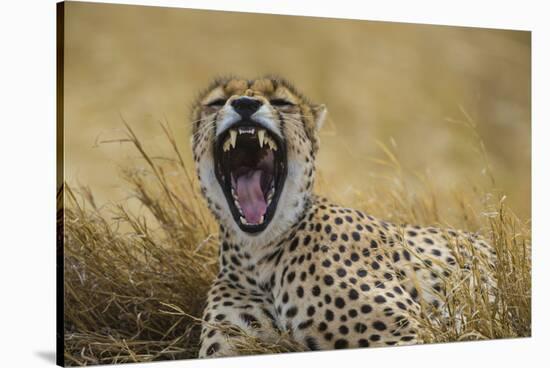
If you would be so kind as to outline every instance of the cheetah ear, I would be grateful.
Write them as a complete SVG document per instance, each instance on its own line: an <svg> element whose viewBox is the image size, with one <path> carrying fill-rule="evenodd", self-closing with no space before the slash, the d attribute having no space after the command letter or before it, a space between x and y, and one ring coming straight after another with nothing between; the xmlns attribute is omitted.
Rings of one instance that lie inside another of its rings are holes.
<svg viewBox="0 0 550 368"><path fill-rule="evenodd" d="M314 113L315 121L315 131L319 131L323 125L327 114L327 109L325 105L324 104L320 104L320 105L313 106L312 109Z"/></svg>

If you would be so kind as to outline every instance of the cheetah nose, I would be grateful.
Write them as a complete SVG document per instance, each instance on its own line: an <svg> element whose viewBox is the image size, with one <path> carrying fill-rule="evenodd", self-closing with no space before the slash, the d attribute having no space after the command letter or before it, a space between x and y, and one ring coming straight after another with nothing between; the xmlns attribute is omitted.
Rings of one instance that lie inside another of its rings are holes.
<svg viewBox="0 0 550 368"><path fill-rule="evenodd" d="M252 115L259 109L262 104L263 103L253 98L245 97L241 97L232 101L231 104L235 111L244 119L248 119Z"/></svg>

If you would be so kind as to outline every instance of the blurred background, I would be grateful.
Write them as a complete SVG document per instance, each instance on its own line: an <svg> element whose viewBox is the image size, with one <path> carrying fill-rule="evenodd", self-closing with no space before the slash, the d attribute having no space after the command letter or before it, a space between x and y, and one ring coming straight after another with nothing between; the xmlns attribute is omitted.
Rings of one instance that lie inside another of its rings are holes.
<svg viewBox="0 0 550 368"><path fill-rule="evenodd" d="M158 122L169 123L188 162L192 163L189 145L189 108L195 96L215 75L234 74L250 78L269 73L277 73L291 81L315 102L327 104L329 115L321 134L319 190L345 205L354 205L358 197L386 184L385 172L390 169L376 160L387 157L381 145L390 148L402 166L412 173L427 177L435 191L453 191L492 183L489 172L518 215L529 219L531 208L531 38L530 32L378 22L190 10L182 9L68 2L65 8L65 179L70 184L91 186L98 204L125 201L129 194L119 172L121 167L140 164L134 147L124 143L108 142L125 137L122 118L130 124L150 152L162 157L171 151ZM487 162L480 150L480 140L485 146Z"/></svg>

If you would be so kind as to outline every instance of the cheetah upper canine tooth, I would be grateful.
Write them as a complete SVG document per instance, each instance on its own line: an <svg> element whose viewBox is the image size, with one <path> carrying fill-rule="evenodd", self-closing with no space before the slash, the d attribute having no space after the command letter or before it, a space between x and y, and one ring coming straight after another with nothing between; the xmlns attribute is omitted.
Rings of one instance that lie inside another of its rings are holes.
<svg viewBox="0 0 550 368"><path fill-rule="evenodd" d="M230 132L230 140L232 148L234 148L236 147L237 131L233 129L231 129Z"/></svg>
<svg viewBox="0 0 550 368"><path fill-rule="evenodd" d="M264 129L260 129L258 132L258 138L260 147L263 147L264 143L265 131Z"/></svg>

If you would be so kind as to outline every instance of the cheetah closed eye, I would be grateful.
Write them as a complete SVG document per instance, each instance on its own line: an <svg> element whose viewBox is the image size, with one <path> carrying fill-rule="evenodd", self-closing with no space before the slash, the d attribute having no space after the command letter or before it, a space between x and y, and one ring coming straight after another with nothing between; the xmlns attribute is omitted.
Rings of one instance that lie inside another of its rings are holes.
<svg viewBox="0 0 550 368"><path fill-rule="evenodd" d="M251 80L232 78L219 79L203 92L193 108L193 154L202 193L220 226L219 273L210 290L203 316L200 357L237 355L241 335L228 332L227 327L236 327L262 340L273 342L284 332L310 350L412 344L420 342L418 326L414 317L422 312L421 304L442 310L445 280L466 269L474 247L489 269L494 260L494 252L482 238L465 232L407 225L396 225L382 221L356 210L338 206L312 193L315 170L315 159L319 146L318 132L325 117L325 106L313 104L285 80L274 76ZM493 282L487 269L487 285Z"/></svg>

